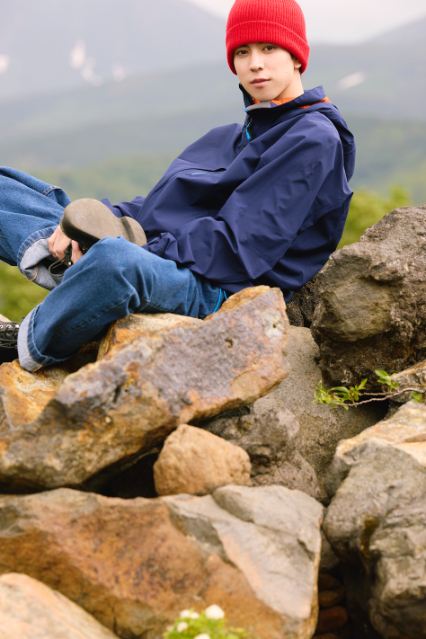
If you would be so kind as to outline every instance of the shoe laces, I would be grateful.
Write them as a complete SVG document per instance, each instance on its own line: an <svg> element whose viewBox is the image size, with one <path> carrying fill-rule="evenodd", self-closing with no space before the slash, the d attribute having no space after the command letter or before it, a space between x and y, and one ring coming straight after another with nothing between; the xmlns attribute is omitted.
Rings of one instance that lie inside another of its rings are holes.
<svg viewBox="0 0 426 639"><path fill-rule="evenodd" d="M12 322L2 322L0 325L0 347L5 348L17 348L17 340L20 324Z"/></svg>

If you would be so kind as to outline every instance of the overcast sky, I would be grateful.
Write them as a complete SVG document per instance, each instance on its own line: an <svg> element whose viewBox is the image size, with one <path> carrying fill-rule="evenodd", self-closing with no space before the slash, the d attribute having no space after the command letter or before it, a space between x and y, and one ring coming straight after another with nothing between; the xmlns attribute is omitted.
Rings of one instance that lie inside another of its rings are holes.
<svg viewBox="0 0 426 639"><path fill-rule="evenodd" d="M426 0L360 0L349 2L345 0L299 0L307 21L308 37L312 42L348 43L359 42L422 17L426 17ZM234 0L187 0L216 14L226 18Z"/></svg>

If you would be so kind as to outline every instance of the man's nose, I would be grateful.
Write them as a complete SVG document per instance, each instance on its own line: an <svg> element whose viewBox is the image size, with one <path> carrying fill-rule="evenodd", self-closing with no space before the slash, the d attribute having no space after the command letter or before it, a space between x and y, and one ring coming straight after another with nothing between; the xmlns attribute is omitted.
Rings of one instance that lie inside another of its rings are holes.
<svg viewBox="0 0 426 639"><path fill-rule="evenodd" d="M262 57L258 52L252 52L252 54L250 60L250 68L252 71L256 71L260 70L264 68L264 65Z"/></svg>

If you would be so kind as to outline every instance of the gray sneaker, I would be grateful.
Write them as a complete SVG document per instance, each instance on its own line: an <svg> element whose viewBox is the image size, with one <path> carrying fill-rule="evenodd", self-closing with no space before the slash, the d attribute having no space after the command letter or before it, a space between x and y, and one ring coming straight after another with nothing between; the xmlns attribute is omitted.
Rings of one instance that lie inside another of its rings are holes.
<svg viewBox="0 0 426 639"><path fill-rule="evenodd" d="M115 237L122 236L131 243L141 246L147 243L147 238L141 226L137 221L130 217L117 218L106 205L96 199L79 199L69 204L65 209L60 224L62 230L68 238L79 243L80 248L84 252L101 239L107 237Z"/></svg>

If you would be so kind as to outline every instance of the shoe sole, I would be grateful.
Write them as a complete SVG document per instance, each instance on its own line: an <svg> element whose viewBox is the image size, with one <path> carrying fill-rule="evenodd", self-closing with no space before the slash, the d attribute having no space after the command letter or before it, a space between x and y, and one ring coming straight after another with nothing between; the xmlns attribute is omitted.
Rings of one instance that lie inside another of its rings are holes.
<svg viewBox="0 0 426 639"><path fill-rule="evenodd" d="M142 247L148 241L140 224L132 218L128 217L118 218L101 201L86 198L74 201L65 208L60 224L61 229L67 237L79 243L80 247L83 251L88 249L101 239L108 237L115 237L122 236L128 241Z"/></svg>

